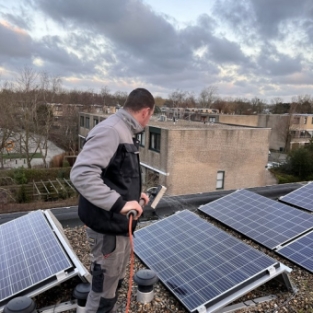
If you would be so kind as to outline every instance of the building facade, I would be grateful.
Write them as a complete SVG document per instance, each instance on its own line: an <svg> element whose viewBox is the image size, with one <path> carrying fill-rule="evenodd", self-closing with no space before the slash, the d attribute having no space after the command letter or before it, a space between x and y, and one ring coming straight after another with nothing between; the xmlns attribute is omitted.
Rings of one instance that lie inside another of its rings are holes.
<svg viewBox="0 0 313 313"><path fill-rule="evenodd" d="M271 130L269 148L278 151L288 151L307 145L312 137L313 133L313 114L299 114L295 113L293 114L271 114L249 115L219 115L219 122L221 123L254 127L270 128Z"/></svg>
<svg viewBox="0 0 313 313"><path fill-rule="evenodd" d="M149 186L154 186L158 183L166 186L169 195L189 194L194 193L215 191L221 189L228 190L261 186L265 186L268 173L265 168L267 163L270 129L240 127L217 124L205 124L193 122L179 121L175 123L171 122L157 122L151 121L144 134L139 137L141 143L140 154L145 182Z"/></svg>
<svg viewBox="0 0 313 313"><path fill-rule="evenodd" d="M161 184L167 187L167 195L179 195L213 191L265 186L269 174L266 168L268 157L270 130L265 128L233 126L216 123L203 123L180 120L174 122L169 120L162 122L152 118L144 133L137 135L140 142L140 156L143 175L143 183L147 188ZM80 122L79 135L81 148L90 129L96 125L93 121L97 118L99 122L107 117L86 113L80 113Z"/></svg>

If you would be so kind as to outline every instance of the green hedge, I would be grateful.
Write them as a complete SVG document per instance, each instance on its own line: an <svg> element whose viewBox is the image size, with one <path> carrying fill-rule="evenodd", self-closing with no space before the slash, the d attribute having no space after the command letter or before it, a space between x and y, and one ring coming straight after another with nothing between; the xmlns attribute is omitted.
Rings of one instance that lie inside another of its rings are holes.
<svg viewBox="0 0 313 313"><path fill-rule="evenodd" d="M278 169L273 168L269 170L274 174L278 182L278 184L281 184L290 183L302 181L300 178L293 175L283 173L278 170L280 169Z"/></svg>
<svg viewBox="0 0 313 313"><path fill-rule="evenodd" d="M44 180L44 181L49 180L54 180L57 178L69 178L70 174L71 167L64 167L60 168L45 168L41 169L33 168L35 169L22 168L6 170L0 171L0 177L9 177L13 179L17 184L24 184L28 182ZM1 179L0 184L1 186Z"/></svg>

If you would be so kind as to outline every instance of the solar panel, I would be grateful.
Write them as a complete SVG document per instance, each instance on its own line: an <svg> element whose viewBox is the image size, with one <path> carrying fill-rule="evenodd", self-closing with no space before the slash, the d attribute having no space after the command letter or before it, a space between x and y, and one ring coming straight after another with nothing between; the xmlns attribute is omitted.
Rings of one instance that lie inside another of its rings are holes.
<svg viewBox="0 0 313 313"><path fill-rule="evenodd" d="M73 266L57 239L47 221L42 211L35 211L7 223L0 225L0 298L0 306L6 300L59 274L73 267Z"/></svg>
<svg viewBox="0 0 313 313"><path fill-rule="evenodd" d="M236 230L259 243L271 249L273 249L313 228L313 216L310 214L270 199L247 190L238 190L224 197L209 203L200 207L199 210L211 217Z"/></svg>
<svg viewBox="0 0 313 313"><path fill-rule="evenodd" d="M269 280L268 269L275 273L279 272L283 265L271 258L224 232L188 210L184 210L135 232L134 241L135 253L149 268L153 270L165 285L191 313L200 307L217 305L236 292L240 295L239 289L249 284L253 284L255 280L265 277Z"/></svg>
<svg viewBox="0 0 313 313"><path fill-rule="evenodd" d="M306 269L312 273L313 273L313 258L312 260L313 252L313 232L311 232L296 240L282 248L276 252L280 254L286 258L299 265Z"/></svg>
<svg viewBox="0 0 313 313"><path fill-rule="evenodd" d="M296 207L300 208L313 212L313 183L309 183L301 187L286 195L279 198L279 201L296 206Z"/></svg>

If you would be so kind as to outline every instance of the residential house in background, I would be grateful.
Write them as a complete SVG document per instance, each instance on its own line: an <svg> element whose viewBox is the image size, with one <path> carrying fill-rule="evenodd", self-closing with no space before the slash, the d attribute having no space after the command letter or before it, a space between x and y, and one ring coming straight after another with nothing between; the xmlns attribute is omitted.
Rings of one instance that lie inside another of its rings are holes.
<svg viewBox="0 0 313 313"><path fill-rule="evenodd" d="M79 151L81 150L84 144L86 138L90 130L100 122L107 118L108 115L104 114L90 113L80 112L79 115L79 135L78 133L79 139Z"/></svg>
<svg viewBox="0 0 313 313"><path fill-rule="evenodd" d="M309 143L313 133L313 114L301 114L296 113L292 114L271 114L249 115L219 115L219 122L225 124L246 126L255 127L271 128L269 147L270 149L278 151L289 151L308 144Z"/></svg>
<svg viewBox="0 0 313 313"><path fill-rule="evenodd" d="M173 120L157 121L158 117L153 117L143 133L137 135L140 142L140 156L143 175L143 182L148 188L160 184L167 186L167 194L174 195L187 194L220 190L229 190L241 188L258 187L267 185L269 172L265 169L268 159L269 138L271 130L267 128L233 126L216 123L203 123L180 120L174 123ZM81 148L90 129L107 116L84 113L80 113L79 139Z"/></svg>
<svg viewBox="0 0 313 313"><path fill-rule="evenodd" d="M309 144L313 134L313 114L293 114L291 118L291 121L289 129L290 131L290 148L291 150Z"/></svg>
<svg viewBox="0 0 313 313"><path fill-rule="evenodd" d="M169 119L181 119L191 121L196 121L206 123L219 122L219 117L218 110L214 109L204 108L174 108L162 107L161 109L162 115L164 115Z"/></svg>
<svg viewBox="0 0 313 313"><path fill-rule="evenodd" d="M73 104L51 103L47 103L47 106L51 108L53 114L54 120L54 124L53 122L54 127L58 127L60 126L60 122L63 118L67 118L69 115L73 116L74 114L78 114L78 112L82 112L101 115L102 114L111 114L115 113L118 108L118 106L106 106L95 104L91 105Z"/></svg>

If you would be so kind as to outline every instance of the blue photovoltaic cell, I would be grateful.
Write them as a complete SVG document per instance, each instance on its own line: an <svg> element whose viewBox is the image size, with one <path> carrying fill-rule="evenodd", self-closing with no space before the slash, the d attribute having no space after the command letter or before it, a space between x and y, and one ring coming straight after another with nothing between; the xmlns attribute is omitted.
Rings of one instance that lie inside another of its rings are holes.
<svg viewBox="0 0 313 313"><path fill-rule="evenodd" d="M258 275L265 275L266 269L273 266L279 267L279 263L273 259L256 250L207 222L192 212L185 210L166 218L151 225L136 231L134 238L135 253L149 268L156 272L158 277L190 312L195 311L198 306L212 304L215 300L223 298L228 291L233 288L240 288L241 284L252 280Z"/></svg>
<svg viewBox="0 0 313 313"><path fill-rule="evenodd" d="M285 203L290 204L303 209L313 212L313 183L309 183L304 186L286 195L279 198L279 200Z"/></svg>
<svg viewBox="0 0 313 313"><path fill-rule="evenodd" d="M73 267L54 234L41 211L35 211L26 215L4 224L0 225L0 297L0 304L4 300L45 280L60 272Z"/></svg>
<svg viewBox="0 0 313 313"><path fill-rule="evenodd" d="M313 228L313 215L299 210L284 204L267 198L247 190L238 190L228 195L200 207L199 210L211 217L236 230L259 243L271 249L288 241Z"/></svg>
<svg viewBox="0 0 313 313"><path fill-rule="evenodd" d="M299 265L306 269L312 273L313 273L313 232L310 233L298 239L277 251L280 254L286 258Z"/></svg>

